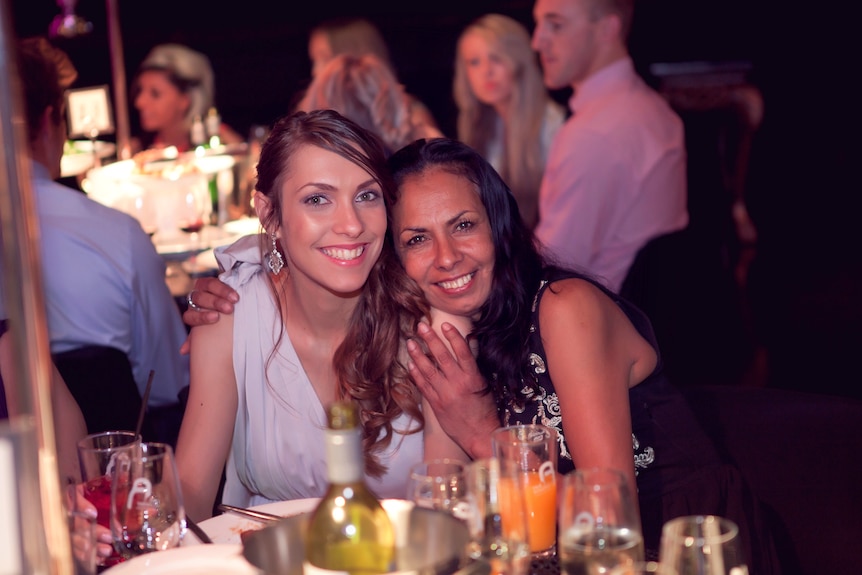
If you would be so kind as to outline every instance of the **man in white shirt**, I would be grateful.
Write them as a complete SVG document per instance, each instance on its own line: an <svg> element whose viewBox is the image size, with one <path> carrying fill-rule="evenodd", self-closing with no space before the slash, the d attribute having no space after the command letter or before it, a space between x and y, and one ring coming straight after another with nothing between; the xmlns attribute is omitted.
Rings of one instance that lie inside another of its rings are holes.
<svg viewBox="0 0 862 575"><path fill-rule="evenodd" d="M64 116L64 91L78 75L67 56L44 39L30 39L19 42L19 71L26 105L33 188L39 218L41 257L51 351L56 360L58 354L92 346L117 349L127 356L139 394L143 395L150 370L155 372L148 404L149 411L172 412L170 425L156 438L174 441L180 418L178 392L189 383L188 358L178 353L186 334L178 309L165 283L165 263L156 251L149 237L134 218L89 199L80 192L57 183L66 135ZM88 406L81 404L82 410L87 417Z"/></svg>
<svg viewBox="0 0 862 575"><path fill-rule="evenodd" d="M652 238L686 227L688 220L686 205L686 158L682 122L665 101L636 74L626 43L633 13L633 0L536 0L534 7L535 28L531 44L541 57L545 84L550 89L570 87L575 91L569 103L572 114L553 140L539 196L539 221L535 234L557 261L593 275L618 292L638 251Z"/></svg>

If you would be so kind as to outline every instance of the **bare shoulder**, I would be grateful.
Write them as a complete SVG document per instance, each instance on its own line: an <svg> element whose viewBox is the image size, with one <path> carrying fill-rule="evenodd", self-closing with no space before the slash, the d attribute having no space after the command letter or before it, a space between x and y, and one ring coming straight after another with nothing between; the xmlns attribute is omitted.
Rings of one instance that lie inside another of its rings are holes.
<svg viewBox="0 0 862 575"><path fill-rule="evenodd" d="M568 278L554 283L546 290L540 304L539 315L543 344L549 356L565 360L577 359L572 356L572 349L582 350L584 357L602 358L606 363L612 361L624 366L632 366L628 376L629 386L639 383L654 369L657 359L655 350L639 333L626 314L611 297L589 281L577 278Z"/></svg>
<svg viewBox="0 0 862 575"><path fill-rule="evenodd" d="M576 316L585 319L599 320L614 315L618 308L613 300L591 282L580 278L567 278L553 283L546 289L540 303L539 313L540 320L543 325Z"/></svg>

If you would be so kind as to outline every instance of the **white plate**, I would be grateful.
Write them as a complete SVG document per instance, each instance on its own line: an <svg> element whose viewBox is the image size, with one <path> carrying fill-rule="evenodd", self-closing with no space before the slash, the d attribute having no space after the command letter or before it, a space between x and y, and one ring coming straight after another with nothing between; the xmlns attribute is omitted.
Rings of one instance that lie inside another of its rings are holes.
<svg viewBox="0 0 862 575"><path fill-rule="evenodd" d="M224 514L199 522L199 526L205 531L216 544L241 544L241 532L260 529L266 527L267 523L249 519L233 513L224 513ZM319 500L318 498L311 498L272 503L253 507L253 509L285 517L311 511L315 508ZM194 540L184 540L184 545L194 546L198 543L195 537Z"/></svg>
<svg viewBox="0 0 862 575"><path fill-rule="evenodd" d="M259 219L256 217L249 217L226 222L221 226L223 230L231 234L242 236L256 234L261 232Z"/></svg>
<svg viewBox="0 0 862 575"><path fill-rule="evenodd" d="M111 575L164 575L181 573L183 575L255 575L260 572L242 557L242 545L217 544L215 545L198 545L145 554L114 566L105 572Z"/></svg>

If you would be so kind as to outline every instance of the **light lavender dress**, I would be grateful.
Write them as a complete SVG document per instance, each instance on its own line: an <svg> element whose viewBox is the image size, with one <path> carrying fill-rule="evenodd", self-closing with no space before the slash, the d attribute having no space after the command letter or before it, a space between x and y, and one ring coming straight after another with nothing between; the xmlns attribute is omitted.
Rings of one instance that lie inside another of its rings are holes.
<svg viewBox="0 0 862 575"><path fill-rule="evenodd" d="M225 272L219 277L241 295L234 313L234 340L233 361L238 393L238 406L233 438L226 469L226 482L222 502L233 505L249 506L278 501L322 496L327 483L323 430L326 425L325 412L305 372L286 332L275 355L270 358L282 326L264 274L268 273L260 263L259 245L257 236L248 236L230 246L216 249L216 257ZM366 477L369 486L380 498L404 498L409 466L423 460L423 436L422 432L408 435L396 433L391 444L381 458L389 471L381 478ZM414 420L403 416L394 422L397 431L416 427Z"/></svg>

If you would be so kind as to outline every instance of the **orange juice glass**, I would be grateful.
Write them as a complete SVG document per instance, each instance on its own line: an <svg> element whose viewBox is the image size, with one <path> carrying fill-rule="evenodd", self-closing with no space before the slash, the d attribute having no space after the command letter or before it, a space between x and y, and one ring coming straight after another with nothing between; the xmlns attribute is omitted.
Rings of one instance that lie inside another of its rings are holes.
<svg viewBox="0 0 862 575"><path fill-rule="evenodd" d="M513 463L520 472L518 488L523 494L528 522L528 537L531 552L536 556L546 556L555 553L557 508L556 493L557 433L553 428L535 424L511 426L499 429L492 435L495 456L502 460ZM504 492L515 487L501 485L501 500L505 500Z"/></svg>

